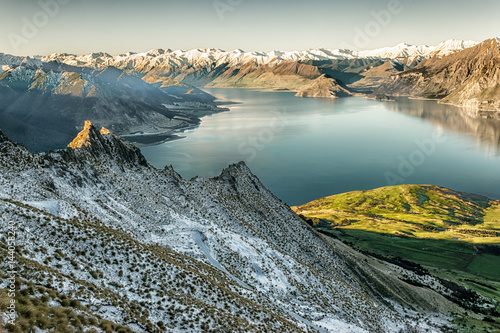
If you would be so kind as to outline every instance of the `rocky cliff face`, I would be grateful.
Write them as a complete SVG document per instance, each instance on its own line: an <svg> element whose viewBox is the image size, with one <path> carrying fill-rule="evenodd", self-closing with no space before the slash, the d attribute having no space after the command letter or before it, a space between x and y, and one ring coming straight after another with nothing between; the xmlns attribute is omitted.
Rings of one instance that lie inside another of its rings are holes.
<svg viewBox="0 0 500 333"><path fill-rule="evenodd" d="M6 230L8 220L15 224L18 232L16 254L19 285L27 305L43 296L37 308L46 310L22 316L23 329L50 323L54 311L65 317L80 313L81 321L68 320L60 329L113 326L114 330L199 332L208 330L258 332L266 331L359 332L439 331L448 326L447 313L463 311L432 291L409 285L398 278L399 273L388 265L359 253L335 241L317 234L263 186L244 164L231 165L215 179L196 178L187 182L170 168L158 170L148 165L135 147L105 130L99 131L90 122L66 150L34 155L0 133L0 206L2 232ZM5 273L7 263L3 260L1 272ZM2 283L8 277L2 273Z"/></svg>
<svg viewBox="0 0 500 333"><path fill-rule="evenodd" d="M500 110L500 55L498 39L489 39L471 48L441 58L436 57L423 61L413 69L389 77L376 92L387 94L439 99L441 102L474 109L493 110Z"/></svg>
<svg viewBox="0 0 500 333"><path fill-rule="evenodd" d="M68 146L69 148L63 156L67 157L70 156L73 161L89 160L99 163L101 159L106 159L112 156L115 162L121 165L129 165L133 166L138 165L143 166L147 166L147 161L141 153L139 149L129 142L125 141L104 127L99 131L93 126L91 122L87 120L82 131L77 136Z"/></svg>

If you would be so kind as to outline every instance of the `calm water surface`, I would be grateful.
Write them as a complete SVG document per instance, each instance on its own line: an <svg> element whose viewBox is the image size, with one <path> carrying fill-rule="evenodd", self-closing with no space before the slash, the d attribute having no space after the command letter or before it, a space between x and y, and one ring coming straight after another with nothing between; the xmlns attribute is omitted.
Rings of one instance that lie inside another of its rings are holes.
<svg viewBox="0 0 500 333"><path fill-rule="evenodd" d="M298 98L288 92L265 92L246 89L205 89L219 99L241 102L230 106L231 111L204 117L200 128L182 133L186 138L140 149L150 163L160 168L170 164L185 178L198 176L214 177L228 164L243 160L270 190L289 205L303 204L320 197L355 190L366 190L394 184L436 184L456 190L483 194L493 198L500 198L500 120L486 119L498 116L490 113L477 114L431 101L402 99L397 102L381 102L355 98L346 98L335 100Z"/></svg>

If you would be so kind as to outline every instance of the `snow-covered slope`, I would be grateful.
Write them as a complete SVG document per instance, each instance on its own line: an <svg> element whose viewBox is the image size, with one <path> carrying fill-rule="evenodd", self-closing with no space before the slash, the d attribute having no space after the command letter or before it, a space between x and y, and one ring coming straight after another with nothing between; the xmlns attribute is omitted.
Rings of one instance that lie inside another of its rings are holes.
<svg viewBox="0 0 500 333"><path fill-rule="evenodd" d="M478 44L477 42L451 39L443 42L436 46L431 46L423 45L417 46L404 43L399 44L393 47L387 47L373 50L357 52L357 55L364 58L369 57L393 59L401 58L414 57L430 58L434 56L442 57L474 46Z"/></svg>
<svg viewBox="0 0 500 333"><path fill-rule="evenodd" d="M435 292L404 283L400 274L388 265L360 254L337 242L319 235L263 186L244 164L231 165L215 179L197 178L187 182L170 168L158 170L148 165L137 148L105 129L98 130L89 123L67 150L33 155L21 145L11 142L0 132L0 195L1 231L7 231L7 221L13 221L18 232L16 257L19 282L25 298L34 299L43 295L48 308L74 304L80 313L101 318L136 332L155 331L190 332L214 331L275 332L438 332L448 326L447 313L462 311ZM36 312L29 320L37 321L44 314ZM86 325L69 320L68 326ZM3 273L8 261L1 261ZM86 327L96 326L89 320ZM8 277L2 273L2 283Z"/></svg>
<svg viewBox="0 0 500 333"><path fill-rule="evenodd" d="M39 66L43 63L40 59L36 59L31 57L23 57L10 55L2 53L0 53L0 66L5 65L13 65L17 66L18 65Z"/></svg>

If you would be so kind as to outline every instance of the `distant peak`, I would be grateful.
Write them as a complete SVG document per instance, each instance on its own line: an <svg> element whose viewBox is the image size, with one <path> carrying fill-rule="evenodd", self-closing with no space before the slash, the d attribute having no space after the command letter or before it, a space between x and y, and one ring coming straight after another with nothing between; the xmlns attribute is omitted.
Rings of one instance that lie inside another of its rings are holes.
<svg viewBox="0 0 500 333"><path fill-rule="evenodd" d="M95 128L89 120L86 120L82 131L78 133L77 137L67 146L73 149L81 148L90 146L91 144L91 131L94 130L95 132Z"/></svg>
<svg viewBox="0 0 500 333"><path fill-rule="evenodd" d="M148 50L147 54L155 55L156 56L160 55L165 54L165 50L163 49L153 49L149 51Z"/></svg>
<svg viewBox="0 0 500 333"><path fill-rule="evenodd" d="M494 43L500 44L500 39L499 37L496 37L492 38L488 40L485 41L495 44Z"/></svg>
<svg viewBox="0 0 500 333"><path fill-rule="evenodd" d="M110 135L111 133L107 128L103 127L102 127L100 131L100 134L103 135Z"/></svg>
<svg viewBox="0 0 500 333"><path fill-rule="evenodd" d="M93 59L96 59L102 57L110 58L112 57L109 53L101 52L95 52L88 55L89 56Z"/></svg>

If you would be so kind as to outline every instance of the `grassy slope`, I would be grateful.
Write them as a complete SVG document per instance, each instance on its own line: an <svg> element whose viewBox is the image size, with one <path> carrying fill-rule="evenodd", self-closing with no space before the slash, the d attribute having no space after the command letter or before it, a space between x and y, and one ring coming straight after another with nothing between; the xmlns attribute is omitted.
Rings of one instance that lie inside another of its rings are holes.
<svg viewBox="0 0 500 333"><path fill-rule="evenodd" d="M401 257L422 265L439 277L445 278L466 286L484 295L500 301L500 203L478 195L455 192L442 187L425 185L405 185L377 189L370 191L345 193L320 199L292 209L309 220L317 229L328 232L367 251L389 256Z"/></svg>

